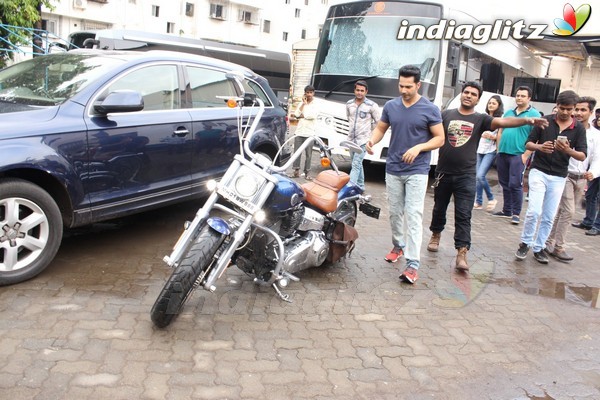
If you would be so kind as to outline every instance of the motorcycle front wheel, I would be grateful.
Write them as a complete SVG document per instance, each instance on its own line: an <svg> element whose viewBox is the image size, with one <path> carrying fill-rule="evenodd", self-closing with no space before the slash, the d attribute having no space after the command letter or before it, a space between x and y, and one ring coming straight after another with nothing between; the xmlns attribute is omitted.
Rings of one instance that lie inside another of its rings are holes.
<svg viewBox="0 0 600 400"><path fill-rule="evenodd" d="M207 225L204 226L192 245L184 255L179 265L175 268L152 307L151 314L151 319L156 327L161 328L167 327L179 313L188 297L191 293L195 282L203 271L207 269L214 260L214 255L222 242L221 235Z"/></svg>

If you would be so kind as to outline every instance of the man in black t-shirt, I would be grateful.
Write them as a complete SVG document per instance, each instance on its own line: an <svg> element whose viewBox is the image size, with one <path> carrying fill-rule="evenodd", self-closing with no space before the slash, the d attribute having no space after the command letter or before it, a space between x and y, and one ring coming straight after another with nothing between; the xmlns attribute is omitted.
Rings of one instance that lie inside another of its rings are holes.
<svg viewBox="0 0 600 400"><path fill-rule="evenodd" d="M495 118L489 115L475 112L474 108L478 103L482 90L480 85L476 82L468 82L463 85L461 96L461 103L458 109L447 110L442 113L443 125L445 132L445 143L440 149L434 186L434 204L430 228L432 235L427 250L437 253L441 235L446 223L446 213L449 202L454 196L455 214L455 229L454 240L457 253L455 266L458 270L467 271L469 267L466 256L471 244L471 213L475 198L477 149L482 133L486 131L493 131L499 128L521 126L527 124L543 127L547 126L548 122L541 118L519 118L515 117Z"/></svg>
<svg viewBox="0 0 600 400"><path fill-rule="evenodd" d="M548 116L549 126L546 130L532 129L526 143L526 149L535 152L529 176L529 201L521 235L521 242L515 254L516 260L524 260L530 248L533 248L534 258L539 262L545 265L549 262L545 248L546 241L551 231L556 213L561 199L567 177L570 158L580 161L586 160L587 148L586 131L582 124L572 117L575 106L579 101L579 96L571 90L560 92L557 98L557 113Z"/></svg>

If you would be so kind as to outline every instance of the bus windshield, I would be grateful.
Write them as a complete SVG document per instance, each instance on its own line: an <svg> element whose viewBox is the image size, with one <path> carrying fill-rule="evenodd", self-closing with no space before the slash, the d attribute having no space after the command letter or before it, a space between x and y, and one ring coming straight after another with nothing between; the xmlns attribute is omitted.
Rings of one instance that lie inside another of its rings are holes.
<svg viewBox="0 0 600 400"><path fill-rule="evenodd" d="M350 6L332 7L325 23L317 52L313 76L313 84L318 91L352 93L354 81L359 78L372 80L369 84L369 97L381 96L389 98L399 95L395 84L390 86L390 79L397 80L399 68L404 65L415 65L421 68L424 95L433 98L440 68L441 40L397 40L397 34L403 20L412 25L429 26L438 23L441 15L441 7L423 3L418 8L413 4L407 7L399 7L411 3L393 2L376 2L386 4L385 12L378 13L370 10L375 2L361 2ZM379 80L385 80L385 85L371 85Z"/></svg>

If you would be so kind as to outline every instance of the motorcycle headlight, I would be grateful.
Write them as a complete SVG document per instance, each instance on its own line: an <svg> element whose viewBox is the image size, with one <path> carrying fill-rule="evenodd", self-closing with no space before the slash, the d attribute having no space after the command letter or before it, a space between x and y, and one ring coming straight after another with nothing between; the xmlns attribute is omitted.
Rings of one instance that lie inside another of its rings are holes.
<svg viewBox="0 0 600 400"><path fill-rule="evenodd" d="M251 175L247 174L242 174L236 178L235 183L235 189L238 195L244 198L251 198L256 194L259 189L259 183L255 177Z"/></svg>

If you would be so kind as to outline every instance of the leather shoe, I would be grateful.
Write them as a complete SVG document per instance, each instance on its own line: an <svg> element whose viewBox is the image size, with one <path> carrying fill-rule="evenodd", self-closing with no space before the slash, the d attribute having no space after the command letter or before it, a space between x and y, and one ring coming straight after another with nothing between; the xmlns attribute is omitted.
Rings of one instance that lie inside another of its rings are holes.
<svg viewBox="0 0 600 400"><path fill-rule="evenodd" d="M600 235L600 231L595 228L592 228L585 232L585 235L592 236L596 236Z"/></svg>
<svg viewBox="0 0 600 400"><path fill-rule="evenodd" d="M550 253L549 254L560 261L569 261L573 260L573 257L563 250L561 251L560 251L555 250Z"/></svg>
<svg viewBox="0 0 600 400"><path fill-rule="evenodd" d="M589 230L593 227L585 225L582 223L581 222L577 223L573 222L571 225L576 228L582 229L585 230Z"/></svg>

